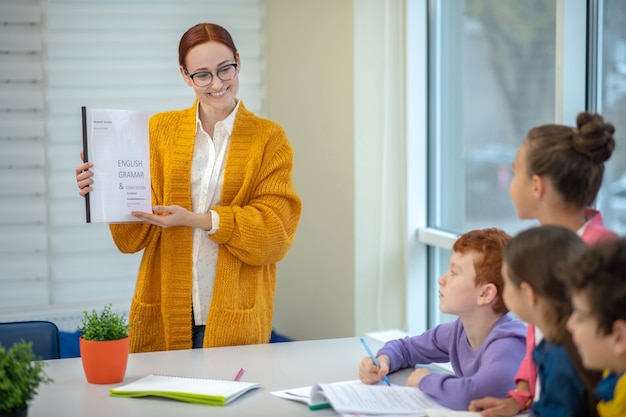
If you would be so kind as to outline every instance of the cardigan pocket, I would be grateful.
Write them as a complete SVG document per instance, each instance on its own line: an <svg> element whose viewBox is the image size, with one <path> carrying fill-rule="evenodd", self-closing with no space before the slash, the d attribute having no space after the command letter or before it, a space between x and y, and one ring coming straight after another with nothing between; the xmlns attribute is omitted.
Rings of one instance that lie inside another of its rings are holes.
<svg viewBox="0 0 626 417"><path fill-rule="evenodd" d="M143 303L135 299L132 304L129 319L129 323L137 323L131 327L129 334L130 338L130 353L140 352L159 351L166 350L165 336L163 320L161 314L161 303Z"/></svg>
<svg viewBox="0 0 626 417"><path fill-rule="evenodd" d="M205 337L208 343L208 347L227 346L268 343L271 335L272 321L272 310L261 311L257 308L246 309L242 310L234 310L222 308L216 308L209 313L209 320L207 324Z"/></svg>

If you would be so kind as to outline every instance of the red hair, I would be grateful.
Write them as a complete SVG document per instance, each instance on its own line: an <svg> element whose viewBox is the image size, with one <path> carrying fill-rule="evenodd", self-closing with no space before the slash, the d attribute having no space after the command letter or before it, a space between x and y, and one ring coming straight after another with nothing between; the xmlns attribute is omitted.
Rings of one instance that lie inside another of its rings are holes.
<svg viewBox="0 0 626 417"><path fill-rule="evenodd" d="M210 23L200 23L188 29L183 35L179 43L179 65L186 69L185 59L190 49L198 45L212 41L221 43L228 47L236 58L237 53L237 49L229 32L224 28L218 25Z"/></svg>
<svg viewBox="0 0 626 417"><path fill-rule="evenodd" d="M475 281L476 286L493 283L497 290L496 300L492 307L493 311L497 314L506 314L508 310L503 300L502 296L504 285L503 279L501 273L504 249L511 236L499 229L495 228L487 228L485 229L473 230L463 234L457 239L453 246L452 251L463 254L472 251L478 253L474 258L474 266L476 274Z"/></svg>

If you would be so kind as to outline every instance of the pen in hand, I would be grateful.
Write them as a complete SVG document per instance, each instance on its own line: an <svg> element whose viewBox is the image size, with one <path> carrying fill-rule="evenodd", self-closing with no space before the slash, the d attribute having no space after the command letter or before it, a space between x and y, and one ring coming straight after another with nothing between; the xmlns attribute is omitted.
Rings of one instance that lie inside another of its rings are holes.
<svg viewBox="0 0 626 417"><path fill-rule="evenodd" d="M238 381L240 380L242 376L245 371L245 369L244 368L240 368L240 370L239 370L234 378L234 381Z"/></svg>
<svg viewBox="0 0 626 417"><path fill-rule="evenodd" d="M360 340L376 367L380 368L380 365L378 361L371 350L370 349L365 340L362 336ZM387 376L385 375L383 378L384 382L389 386L391 385Z"/></svg>

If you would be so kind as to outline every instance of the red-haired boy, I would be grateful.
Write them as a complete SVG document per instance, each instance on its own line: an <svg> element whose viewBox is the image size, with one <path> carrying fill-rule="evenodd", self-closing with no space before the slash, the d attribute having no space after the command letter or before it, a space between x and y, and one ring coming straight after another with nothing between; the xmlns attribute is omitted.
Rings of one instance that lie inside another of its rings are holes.
<svg viewBox="0 0 626 417"><path fill-rule="evenodd" d="M407 386L415 386L432 397L443 406L458 410L467 409L471 400L488 396L505 396L509 389L514 387L513 378L525 353L525 342L526 328L524 324L509 317L502 298L503 282L501 271L504 246L511 237L500 229L490 228L467 232L459 237L453 247L448 271L438 279L440 308L443 313L457 315L458 319L452 322L441 324L419 336L409 337L388 342L376 354L381 368L376 367L371 358L365 357L359 365L359 378L363 383L372 384L381 380L387 373L421 364L450 362L455 374L433 373L420 367L412 372L407 381Z"/></svg>

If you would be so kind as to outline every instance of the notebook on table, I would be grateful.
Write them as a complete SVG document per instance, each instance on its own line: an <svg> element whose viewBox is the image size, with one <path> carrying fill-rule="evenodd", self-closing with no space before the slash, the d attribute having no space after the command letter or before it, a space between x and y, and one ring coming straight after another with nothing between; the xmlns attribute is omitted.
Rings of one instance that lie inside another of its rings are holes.
<svg viewBox="0 0 626 417"><path fill-rule="evenodd" d="M194 403L217 406L225 406L249 391L261 387L260 383L237 381L182 377L151 374L129 384L110 389L110 396L121 397L146 397L153 396Z"/></svg>

